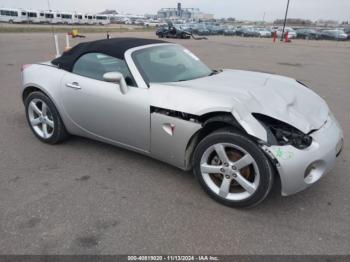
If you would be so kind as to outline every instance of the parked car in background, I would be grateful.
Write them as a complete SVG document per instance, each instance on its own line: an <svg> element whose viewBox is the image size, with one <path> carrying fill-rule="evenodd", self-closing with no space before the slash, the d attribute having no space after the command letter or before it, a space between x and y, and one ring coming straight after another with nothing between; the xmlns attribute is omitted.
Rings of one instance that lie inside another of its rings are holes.
<svg viewBox="0 0 350 262"><path fill-rule="evenodd" d="M234 28L227 28L223 31L223 35L228 36L232 36L236 34L236 29Z"/></svg>
<svg viewBox="0 0 350 262"><path fill-rule="evenodd" d="M259 32L255 29L250 27L245 27L237 29L236 34L236 35L246 37L258 37L260 36Z"/></svg>
<svg viewBox="0 0 350 262"><path fill-rule="evenodd" d="M190 26L189 24L190 30L189 31L194 34L198 34L198 31L200 27L199 24L191 24Z"/></svg>
<svg viewBox="0 0 350 262"><path fill-rule="evenodd" d="M210 30L208 28L204 27L201 27L197 29L196 32L198 35L204 35L202 36L210 35Z"/></svg>
<svg viewBox="0 0 350 262"><path fill-rule="evenodd" d="M182 24L180 28L185 31L190 32L192 33L193 29L192 31L192 25L188 24Z"/></svg>
<svg viewBox="0 0 350 262"><path fill-rule="evenodd" d="M284 33L283 37L285 37L288 31L288 38L290 39L297 38L297 33L293 28L289 27L285 27L284 32ZM283 29L284 28L280 27L277 30L277 35L280 39L281 38Z"/></svg>
<svg viewBox="0 0 350 262"><path fill-rule="evenodd" d="M135 25L144 25L144 21L141 19L136 19L134 22Z"/></svg>
<svg viewBox="0 0 350 262"><path fill-rule="evenodd" d="M322 38L328 40L332 40L343 41L348 39L348 35L342 30L338 29L333 29L335 30L324 30L321 32Z"/></svg>
<svg viewBox="0 0 350 262"><path fill-rule="evenodd" d="M212 35L218 35L218 31L215 26L209 25L206 27L209 31L209 34Z"/></svg>
<svg viewBox="0 0 350 262"><path fill-rule="evenodd" d="M179 27L177 27L173 25L169 25L168 27L163 26L158 28L156 31L156 35L160 38L175 38L184 39L188 39L191 37L191 33L183 30Z"/></svg>
<svg viewBox="0 0 350 262"><path fill-rule="evenodd" d="M350 27L348 28L346 28L343 30L347 35L348 36L347 39L350 40Z"/></svg>
<svg viewBox="0 0 350 262"><path fill-rule="evenodd" d="M270 37L272 36L272 32L269 30L265 28L256 28L255 30L257 31L260 37Z"/></svg>
<svg viewBox="0 0 350 262"><path fill-rule="evenodd" d="M301 29L296 29L297 37L297 38L302 39L322 39L322 34L319 32L313 29L307 28L299 28Z"/></svg>
<svg viewBox="0 0 350 262"><path fill-rule="evenodd" d="M224 28L223 27L214 25L215 26L208 26L207 28L209 31L211 35L219 35L223 34L224 30Z"/></svg>

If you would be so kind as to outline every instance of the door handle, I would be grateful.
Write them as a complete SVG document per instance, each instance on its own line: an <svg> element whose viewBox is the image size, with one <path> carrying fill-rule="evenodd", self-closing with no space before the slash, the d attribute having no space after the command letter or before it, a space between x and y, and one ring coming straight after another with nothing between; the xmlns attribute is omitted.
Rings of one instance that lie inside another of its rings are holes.
<svg viewBox="0 0 350 262"><path fill-rule="evenodd" d="M74 89L78 90L82 88L80 87L79 83L75 82L71 82L73 83L66 83L66 86L71 88Z"/></svg>

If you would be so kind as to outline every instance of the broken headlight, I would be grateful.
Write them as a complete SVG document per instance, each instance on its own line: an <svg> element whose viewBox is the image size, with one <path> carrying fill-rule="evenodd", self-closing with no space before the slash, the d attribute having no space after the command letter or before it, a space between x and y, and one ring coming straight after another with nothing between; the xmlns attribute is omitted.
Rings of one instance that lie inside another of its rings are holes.
<svg viewBox="0 0 350 262"><path fill-rule="evenodd" d="M265 128L267 132L268 143L272 145L291 145L299 149L304 149L310 146L312 142L312 137L309 135L302 132L296 128L288 124L278 120L261 114L253 113L253 115Z"/></svg>

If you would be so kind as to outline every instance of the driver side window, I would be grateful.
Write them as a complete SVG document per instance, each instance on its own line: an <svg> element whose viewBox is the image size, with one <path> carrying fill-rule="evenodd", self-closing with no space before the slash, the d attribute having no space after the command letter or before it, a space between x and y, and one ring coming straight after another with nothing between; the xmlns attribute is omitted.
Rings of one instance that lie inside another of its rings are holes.
<svg viewBox="0 0 350 262"><path fill-rule="evenodd" d="M125 61L117 58L113 57L100 53L87 53L79 58L75 63L73 68L72 73L76 74L97 80L104 81L103 76L105 73L112 72L120 72L124 77L127 85L132 86L136 86L135 82L129 70Z"/></svg>

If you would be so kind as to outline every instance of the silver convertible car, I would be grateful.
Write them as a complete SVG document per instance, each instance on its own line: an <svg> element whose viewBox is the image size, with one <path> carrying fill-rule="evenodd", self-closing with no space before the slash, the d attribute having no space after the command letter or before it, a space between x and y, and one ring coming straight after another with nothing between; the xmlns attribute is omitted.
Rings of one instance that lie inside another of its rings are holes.
<svg viewBox="0 0 350 262"><path fill-rule="evenodd" d="M235 207L247 207L261 202L268 194L275 178L279 178L282 195L287 196L298 192L312 185L333 168L336 158L340 154L343 144L342 130L324 100L303 84L291 78L275 75L237 70L212 70L190 51L182 46L158 40L131 38L116 38L79 44L53 61L22 66L23 85L22 96L29 125L36 137L43 142L51 144L62 142L71 134L90 138L132 150L163 161L184 170L193 170L200 184L212 198L224 204Z"/></svg>

